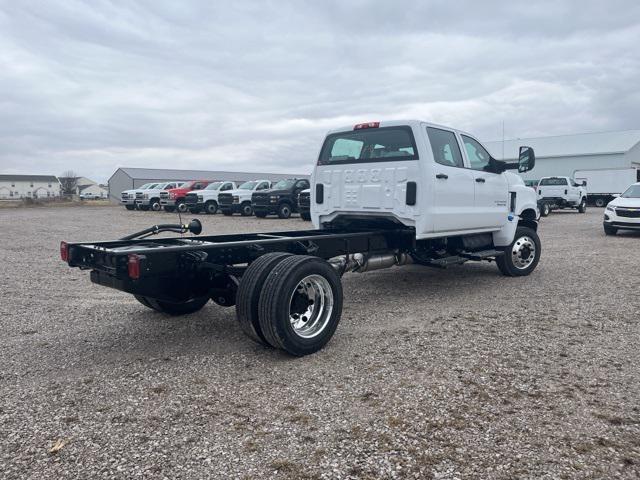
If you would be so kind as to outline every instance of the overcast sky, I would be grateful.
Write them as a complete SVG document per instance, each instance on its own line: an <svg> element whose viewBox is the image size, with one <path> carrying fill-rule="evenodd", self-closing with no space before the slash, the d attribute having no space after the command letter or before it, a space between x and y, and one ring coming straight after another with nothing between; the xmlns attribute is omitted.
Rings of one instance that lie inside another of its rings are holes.
<svg viewBox="0 0 640 480"><path fill-rule="evenodd" d="M465 129L485 140L501 139L504 120L507 138L640 128L640 1L549 2L357 1L266 2L161 0L135 1L56 1L0 0L0 173L59 174L68 169L103 182L120 166L309 173L326 130L339 126L384 119L417 118Z"/></svg>

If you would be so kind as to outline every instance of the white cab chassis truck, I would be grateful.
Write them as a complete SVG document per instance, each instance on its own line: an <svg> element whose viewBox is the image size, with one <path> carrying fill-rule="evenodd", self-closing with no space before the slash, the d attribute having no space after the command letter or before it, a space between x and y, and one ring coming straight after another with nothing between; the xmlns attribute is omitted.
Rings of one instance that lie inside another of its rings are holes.
<svg viewBox="0 0 640 480"><path fill-rule="evenodd" d="M585 213L587 206L587 193L586 182L582 182L578 183L569 177L561 176L555 176L553 177L544 177L540 179L536 190L538 197L538 206L542 216L547 216L553 209L575 209L580 213Z"/></svg>
<svg viewBox="0 0 640 480"><path fill-rule="evenodd" d="M536 193L511 171L527 172L535 166L534 151L528 147L520 147L519 162L507 163L493 159L477 139L469 134L450 128L418 121L397 121L359 124L330 132L324 141L312 177L310 211L315 230L148 239L153 234L165 231L199 234L203 228L196 218L188 224L153 226L116 241L61 243L60 255L70 266L91 270L91 281L130 293L146 308L172 315L184 315L198 311L210 300L221 306L235 306L240 329L255 342L299 356L313 353L325 346L337 329L344 301L340 277L348 272L364 272L412 263L441 269L473 260L495 262L502 274L513 277L528 275L536 268L542 251L537 229ZM231 192L228 205L242 205Z"/></svg>
<svg viewBox="0 0 640 480"><path fill-rule="evenodd" d="M209 184L205 189L191 191L186 194L185 201L190 212L195 214L203 211L208 214L213 214L217 213L219 206L219 193L234 190L237 188L236 183L229 181L219 181Z"/></svg>

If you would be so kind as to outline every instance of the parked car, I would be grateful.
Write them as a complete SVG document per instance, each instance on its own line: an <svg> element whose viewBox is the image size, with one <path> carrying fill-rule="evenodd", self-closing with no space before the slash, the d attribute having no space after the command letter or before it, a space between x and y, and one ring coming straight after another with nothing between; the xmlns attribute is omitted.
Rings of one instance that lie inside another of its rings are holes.
<svg viewBox="0 0 640 480"><path fill-rule="evenodd" d="M538 201L538 207L542 216L547 216L553 209L561 209L572 208L578 210L579 213L585 213L587 206L587 190L585 184L579 184L570 178L562 176L556 176L552 177L544 177L540 179L537 189Z"/></svg>
<svg viewBox="0 0 640 480"><path fill-rule="evenodd" d="M97 200L102 198L101 195L93 193L81 193L78 197L82 200Z"/></svg>
<svg viewBox="0 0 640 480"><path fill-rule="evenodd" d="M294 213L298 211L297 202L297 197L301 191L309 188L309 181L305 179L288 179L278 181L270 189L258 191L252 194L251 203L255 217L263 218L270 214L276 215L282 219L287 219Z"/></svg>
<svg viewBox="0 0 640 480"><path fill-rule="evenodd" d="M148 183L143 185L137 189L126 190L121 193L121 197L120 204L124 205L127 210L132 210L136 209L136 194L141 191L151 188L153 188L159 184L157 183Z"/></svg>
<svg viewBox="0 0 640 480"><path fill-rule="evenodd" d="M161 183L152 188L148 188L143 191L136 192L136 205L139 210L147 211L148 210L159 211L163 208L160 203L160 193L164 190L179 188L184 182L179 182L171 181L173 182Z"/></svg>
<svg viewBox="0 0 640 480"><path fill-rule="evenodd" d="M307 221L311 221L310 206L310 189L306 189L301 192L298 196L298 201L297 199L298 206L298 210L300 214L302 220Z"/></svg>
<svg viewBox="0 0 640 480"><path fill-rule="evenodd" d="M623 194L611 201L605 208L603 226L606 235L615 235L620 230L640 230L640 182L632 184Z"/></svg>
<svg viewBox="0 0 640 480"><path fill-rule="evenodd" d="M188 209L185 199L187 193L196 190L201 190L213 182L206 180L196 180L192 181L189 181L182 184L178 187L170 189L166 189L160 192L160 204L165 211L170 212L177 210L182 213L185 213Z"/></svg>
<svg viewBox="0 0 640 480"><path fill-rule="evenodd" d="M535 167L535 154L530 147L520 146L518 162L509 163L492 158L479 141L467 133L447 127L413 120L359 124L334 130L326 136L312 178L313 199L311 213L315 230L247 233L153 239L148 236L162 231L200 234L203 225L195 219L188 224L152 226L116 241L60 243L60 257L70 266L91 270L91 282L130 293L145 308L170 315L187 315L200 310L211 300L222 306L235 306L238 323L243 332L255 342L299 356L311 354L326 346L338 328L343 306L342 276L348 272L361 273L413 263L440 268L472 261L494 262L503 276L519 277L531 274L539 262L542 247L537 231L536 195L511 168L525 173ZM536 290L535 282L514 282L504 285L505 294L525 296ZM459 292L440 291L434 308L447 308L447 302L460 300ZM257 181L233 192L256 190L262 181ZM423 287L411 290L411 295L419 295Z"/></svg>
<svg viewBox="0 0 640 480"><path fill-rule="evenodd" d="M217 213L219 207L218 196L220 192L234 190L236 186L235 182L227 181L221 181L209 184L207 187L201 190L195 190L187 193L185 197L185 201L190 212L193 213L198 213L203 211L209 214L213 214Z"/></svg>
<svg viewBox="0 0 640 480"><path fill-rule="evenodd" d="M256 180L245 182L236 189L220 193L218 196L220 209L225 216L230 216L234 213L239 213L244 216L249 216L253 214L253 210L251 204L252 194L257 191L266 190L272 187L270 180Z"/></svg>

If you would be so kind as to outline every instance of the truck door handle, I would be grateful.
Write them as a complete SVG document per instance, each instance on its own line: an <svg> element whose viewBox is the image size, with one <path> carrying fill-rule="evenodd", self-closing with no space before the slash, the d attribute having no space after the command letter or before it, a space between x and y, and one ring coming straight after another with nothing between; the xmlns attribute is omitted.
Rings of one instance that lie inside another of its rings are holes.
<svg viewBox="0 0 640 480"><path fill-rule="evenodd" d="M483 178L476 178L475 181L479 183L485 183L485 179Z"/></svg>
<svg viewBox="0 0 640 480"><path fill-rule="evenodd" d="M566 196L568 194L568 190L565 189L565 192L564 192Z"/></svg>
<svg viewBox="0 0 640 480"><path fill-rule="evenodd" d="M436 178L439 179L448 179L448 175L440 173L436 175Z"/></svg>

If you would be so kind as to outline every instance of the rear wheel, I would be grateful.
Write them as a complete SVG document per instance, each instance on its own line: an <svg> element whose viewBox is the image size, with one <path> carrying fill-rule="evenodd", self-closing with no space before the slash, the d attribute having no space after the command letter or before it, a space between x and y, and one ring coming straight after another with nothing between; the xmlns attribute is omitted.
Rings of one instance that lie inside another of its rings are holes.
<svg viewBox="0 0 640 480"><path fill-rule="evenodd" d="M586 198L583 198L580 203L578 207L578 212L581 213L586 213L587 207L587 205Z"/></svg>
<svg viewBox="0 0 640 480"><path fill-rule="evenodd" d="M208 214L216 214L217 210L218 210L218 206L217 202L213 201L208 201L205 205L205 212Z"/></svg>
<svg viewBox="0 0 640 480"><path fill-rule="evenodd" d="M546 203L544 203L540 208L540 213L542 217L547 217L550 213L550 208L548 204Z"/></svg>
<svg viewBox="0 0 640 480"><path fill-rule="evenodd" d="M504 250L504 254L496 257L496 264L503 275L510 276L525 276L530 274L536 267L539 261L541 252L541 245L540 240L536 232L532 229L528 227L518 227L515 234L514 239L510 245Z"/></svg>
<svg viewBox="0 0 640 480"><path fill-rule="evenodd" d="M616 227L611 226L604 224L603 227L604 227L604 231L606 235L616 235L618 230Z"/></svg>
<svg viewBox="0 0 640 480"><path fill-rule="evenodd" d="M301 356L313 353L323 348L333 336L340 320L341 315L343 294L339 276L327 262L320 258L308 256L291 256L283 260L274 267L265 281L259 300L259 321L262 332L266 340L275 347L281 348L293 355Z"/></svg>
<svg viewBox="0 0 640 480"><path fill-rule="evenodd" d="M311 220L311 216L309 212L301 212L300 215L302 219L302 220L306 221L310 221Z"/></svg>
<svg viewBox="0 0 640 480"><path fill-rule="evenodd" d="M594 201L596 207L604 207L606 202L605 203L605 199L601 197L597 197L599 198L596 198L595 203Z"/></svg>
<svg viewBox="0 0 640 480"><path fill-rule="evenodd" d="M135 210L135 206L133 205L125 205L126 210L133 211L131 210Z"/></svg>
<svg viewBox="0 0 640 480"><path fill-rule="evenodd" d="M186 302L176 303L162 301L146 297L136 296L134 297L144 305L163 313L174 316L184 315L196 312L203 308L209 300L209 296L197 297Z"/></svg>
<svg viewBox="0 0 640 480"><path fill-rule="evenodd" d="M241 209L241 215L244 216L250 216L253 214L253 210L250 202L246 202L242 204Z"/></svg>
<svg viewBox="0 0 640 480"><path fill-rule="evenodd" d="M258 312L260 296L266 279L274 267L283 260L292 255L284 252L273 252L261 256L251 263L243 275L241 280L236 299L236 312L238 321L243 332L254 341L267 346L272 346L265 338L261 329Z"/></svg>

